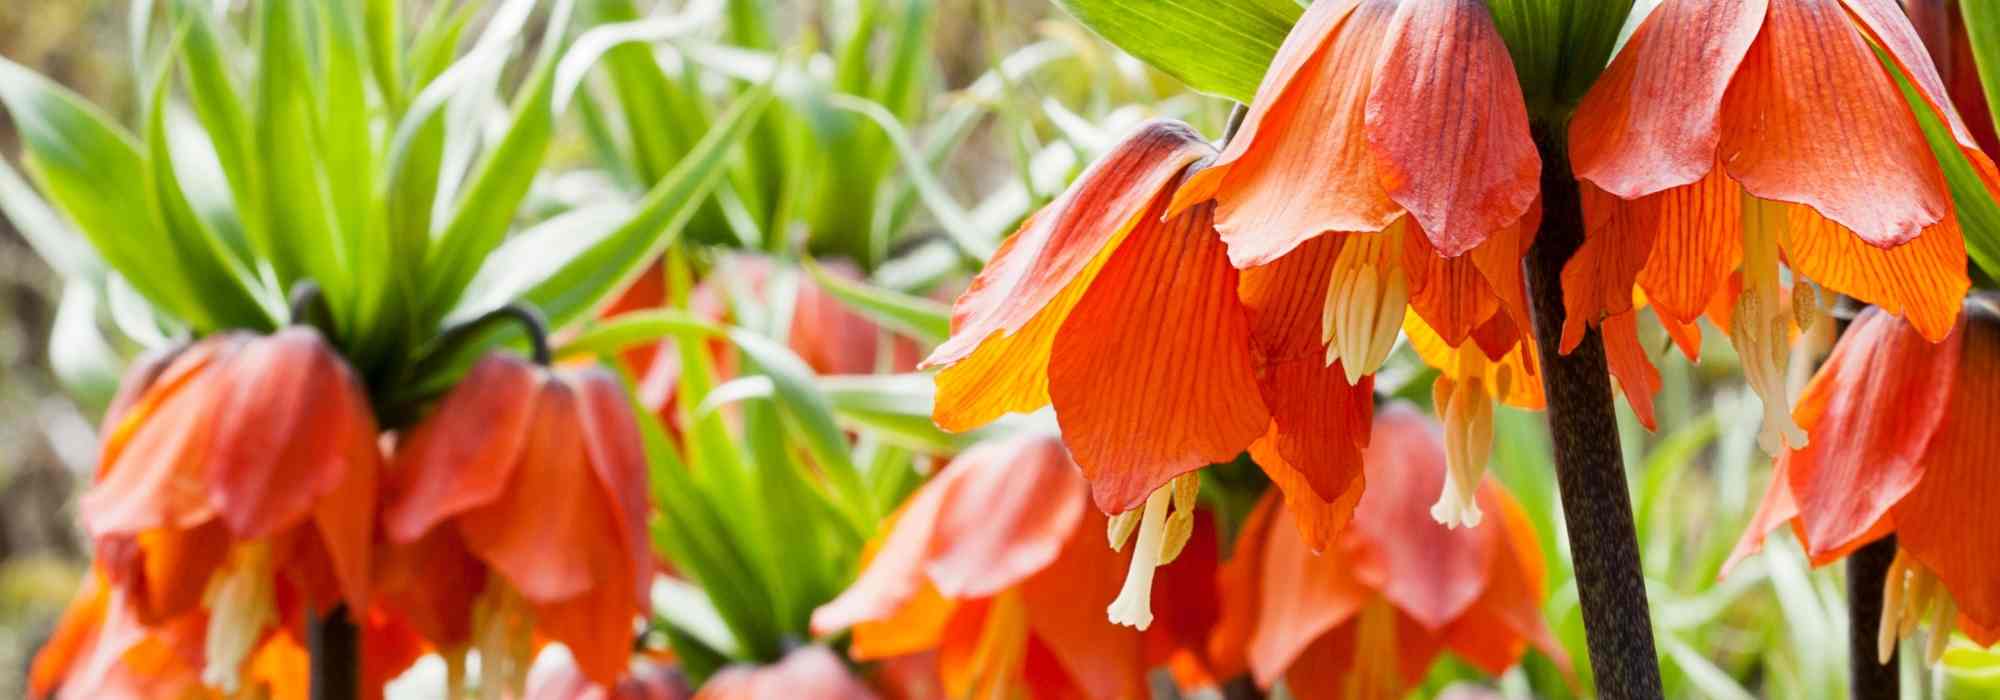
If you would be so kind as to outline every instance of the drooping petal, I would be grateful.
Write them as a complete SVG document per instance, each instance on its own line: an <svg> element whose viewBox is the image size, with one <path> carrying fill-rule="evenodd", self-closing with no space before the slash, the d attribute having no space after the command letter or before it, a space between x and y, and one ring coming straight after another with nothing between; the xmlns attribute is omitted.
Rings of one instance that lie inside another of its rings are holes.
<svg viewBox="0 0 2000 700"><path fill-rule="evenodd" d="M1884 248L1905 244L1950 214L1951 204L1942 172L1906 102L1864 36L1839 4L1825 0L1771 0L1764 27L1723 99L1723 134L1719 155L1730 176L1760 198L1808 205L1869 243Z"/></svg>
<svg viewBox="0 0 2000 700"><path fill-rule="evenodd" d="M1319 638L1354 616L1373 594L1357 575L1372 567L1379 571L1380 563L1353 556L1367 553L1332 549L1315 556L1303 540L1275 525L1269 531L1259 572L1262 581L1257 597L1259 607L1255 631L1248 649L1249 668L1260 686L1269 687Z"/></svg>
<svg viewBox="0 0 2000 700"><path fill-rule="evenodd" d="M536 632L563 643L571 651L579 668L595 682L606 685L614 684L628 667L640 607L633 602L630 592L618 584L630 579L629 562L620 557L615 546L597 546L579 547L590 552L597 567L595 574L602 583L577 596L551 603L536 603L535 608Z"/></svg>
<svg viewBox="0 0 2000 700"><path fill-rule="evenodd" d="M1314 4L1289 34L1237 134L1215 165L1194 174L1175 197L1174 212L1212 198L1217 204L1217 227L1229 247L1229 258L1239 269L1265 264L1324 232L1377 232L1404 213L1384 188L1367 139L1367 107L1396 7L1381 0L1332 0Z"/></svg>
<svg viewBox="0 0 2000 700"><path fill-rule="evenodd" d="M1466 610L1485 588L1490 572L1488 564L1500 545L1498 526L1489 521L1468 530L1440 527L1431 514L1431 506L1444 486L1446 462L1443 440L1433 421L1403 403L1378 411L1374 437L1366 456L1369 488L1356 509L1352 529L1383 562L1380 578L1361 577L1379 589L1382 595L1426 628L1437 631Z"/></svg>
<svg viewBox="0 0 2000 700"><path fill-rule="evenodd" d="M95 559L112 585L123 592L132 610L144 624L156 625L199 607L211 577L225 562L232 544L226 528L215 518L190 529L159 528L135 535L99 536L96 541Z"/></svg>
<svg viewBox="0 0 2000 700"><path fill-rule="evenodd" d="M1441 2L1399 3L1395 19L1385 31L1389 39L1366 108L1366 133L1383 190L1414 219L1441 256L1452 258L1471 250L1493 233L1518 221L1539 193L1540 160L1530 132L1524 99L1508 52L1484 3L1473 0L1451 0Z"/></svg>
<svg viewBox="0 0 2000 700"><path fill-rule="evenodd" d="M1967 310L1967 321L1957 332L1963 339L1948 340L1947 344L1962 344L1956 375L1947 389L1950 399L1940 402L1943 416L1922 456L1922 478L1892 510L1899 547L1914 555L1946 584L1960 613L1988 627L2000 626L2000 556L2000 534L1991 527L1990 514L1995 503L2000 503L2000 470L1994 469L1992 425L1983 418L2000 414L2000 313Z"/></svg>
<svg viewBox="0 0 2000 700"><path fill-rule="evenodd" d="M1219 613L1207 646L1208 657L1215 675L1222 678L1232 678L1248 671L1248 650L1257 627L1261 605L1262 567L1272 528L1281 512L1281 495L1267 490L1243 521L1229 559L1223 563L1216 575L1220 604Z"/></svg>
<svg viewBox="0 0 2000 700"><path fill-rule="evenodd" d="M445 519L498 498L511 478L535 411L534 396L544 377L529 363L502 353L481 358L426 418L404 434L398 442L384 517L385 533L396 543L411 543Z"/></svg>
<svg viewBox="0 0 2000 700"><path fill-rule="evenodd" d="M1473 256L1446 258L1424 236L1404 236L1405 245L1403 265L1409 276L1410 292L1409 308L1454 347L1463 344L1475 330L1500 310L1501 295L1491 287ZM1498 246L1512 247L1508 241L1497 241Z"/></svg>
<svg viewBox="0 0 2000 700"><path fill-rule="evenodd" d="M1995 165L1961 115L1961 109L1970 118L1981 118L1986 110L1982 103L1977 108L1953 97L1957 93L1948 92L1937 64L1933 62L1910 18L1906 18L1902 7L1890 0L1841 0L1846 7L1859 22L1861 28L1873 42L1880 45L1889 58L1911 82L1933 110L1943 115L1966 156L1970 159L1990 190L1997 185ZM1978 74L1968 65L1963 73L1976 82ZM1915 3L1905 3L1912 18L1919 13ZM1993 131L1989 116L1982 130L1988 134ZM1962 29L1957 37L1962 44L1966 39ZM1962 58L1970 62L1969 52ZM1979 95L1975 86L1973 95Z"/></svg>
<svg viewBox="0 0 2000 700"><path fill-rule="evenodd" d="M927 366L945 366L966 358L993 334L1013 335L1032 320L1077 279L1104 248L1113 247L1136 222L1136 218L1186 166L1213 151L1197 134L1179 122L1153 121L1143 125L1083 173L1063 195L1028 220L955 302L953 310L953 335L923 363Z"/></svg>
<svg viewBox="0 0 2000 700"><path fill-rule="evenodd" d="M788 343L815 372L822 374L865 374L877 371L876 360L884 335L879 327L847 306L811 279L800 279L786 339ZM849 262L836 260L821 264L822 271L833 277L846 280L860 280L860 270Z"/></svg>
<svg viewBox="0 0 2000 700"><path fill-rule="evenodd" d="M412 543L385 546L376 560L377 579L375 589L379 605L393 611L439 649L447 652L464 650L471 642L473 598L486 588L487 568L467 551L455 528L437 528Z"/></svg>
<svg viewBox="0 0 2000 700"><path fill-rule="evenodd" d="M1771 482L1756 512L1719 572L1718 579L1725 578L1743 561L1760 552L1770 532L1780 525L1792 521L1798 514L1797 500L1792 493L1785 459L1780 458L1775 461ZM1806 397L1801 397L1802 407Z"/></svg>
<svg viewBox="0 0 2000 700"><path fill-rule="evenodd" d="M1810 432L1810 444L1780 456L1798 506L1797 522L1808 554L1817 561L1852 544L1873 528L1924 476L1923 451L1944 420L1963 344L1957 340L1934 346L1904 322L1871 308L1854 321L1800 398L1795 416Z"/></svg>
<svg viewBox="0 0 2000 700"><path fill-rule="evenodd" d="M569 599L602 582L593 575L595 556L618 557L619 528L614 525L590 468L581 433L579 398L568 384L549 380L536 394L534 410L512 477L498 498L464 512L455 521L468 548L491 566L528 600L539 604Z"/></svg>
<svg viewBox="0 0 2000 700"><path fill-rule="evenodd" d="M239 538L263 537L301 521L323 498L346 482L351 471L374 471L379 458L375 420L359 378L313 328L297 325L247 343L219 374L214 420L205 473L213 505Z"/></svg>
<svg viewBox="0 0 2000 700"><path fill-rule="evenodd" d="M188 528L210 519L214 514L202 473L209 436L214 425L212 410L216 393L215 366L225 360L220 356L234 352L234 348L204 343L192 347L163 374L127 412L119 427L105 436L96 483L78 501L85 529L94 537L129 536L160 527Z"/></svg>
<svg viewBox="0 0 2000 700"><path fill-rule="evenodd" d="M889 618L930 585L924 578L924 569L937 523L954 484L952 467L948 466L943 472L915 492L882 526L883 535L871 544L864 568L851 586L831 601L815 609L811 619L812 629L819 634L828 634L860 624Z"/></svg>
<svg viewBox="0 0 2000 700"><path fill-rule="evenodd" d="M1957 216L1950 215L1907 244L1886 250L1868 244L1830 220L1805 207L1794 206L1790 208L1788 231L1783 245L1787 261L1793 270L1833 291L1843 293L1908 319L1925 338L1933 342L1944 340L1958 316L1961 300L1970 287L1965 246Z"/></svg>
<svg viewBox="0 0 2000 700"><path fill-rule="evenodd" d="M714 675L695 694L695 700L764 700L783 697L809 697L813 700L874 700L877 696L853 677L837 656L823 646L807 645L791 652L777 664L761 667L731 666ZM800 696L798 691L811 688L811 695Z"/></svg>
<svg viewBox="0 0 2000 700"><path fill-rule="evenodd" d="M1662 377L1648 356L1648 351L1639 340L1636 309L1605 319L1602 329L1608 367L1638 420L1649 430L1657 430L1653 398L1662 387Z"/></svg>
<svg viewBox="0 0 2000 700"><path fill-rule="evenodd" d="M1942 81L1945 95L1956 108L1972 138L1982 152L1988 154L2000 153L2000 134L1996 134L1991 107L1984 93L1963 14L1958 11L1958 0L1914 0L1905 4L1910 23L1930 56ZM1863 21L1872 26L1881 22L1864 14ZM1897 58L1907 75L1909 61ZM1892 55L1900 56L1903 48L1891 49ZM1930 99L1935 103L1937 93L1930 93Z"/></svg>
<svg viewBox="0 0 2000 700"><path fill-rule="evenodd" d="M1132 556L1129 548L1123 553L1109 551L1100 536L1108 523L1101 514L1085 508L1084 518L1051 566L1021 584L1019 591L1033 637L1047 648L1072 680L1092 697L1137 697L1143 690L1145 668L1141 633L1126 627L1108 623L1104 616L1104 605L1118 595Z"/></svg>
<svg viewBox="0 0 2000 700"><path fill-rule="evenodd" d="M1645 19L1578 105L1569 128L1572 167L1579 178L1627 201L1695 182L1715 168L1724 94L1743 62L1766 17L1766 0L1665 0Z"/></svg>
<svg viewBox="0 0 2000 700"><path fill-rule="evenodd" d="M1491 478L1482 484L1481 499L1487 510L1496 512L1506 546L1493 560L1487 587L1469 609L1442 632L1444 641L1453 651L1491 675L1498 676L1519 661L1529 644L1556 660L1559 666L1568 669L1568 659L1545 622L1541 610L1544 589L1542 557L1533 524L1519 503Z"/></svg>
<svg viewBox="0 0 2000 700"><path fill-rule="evenodd" d="M1289 463L1277 449L1276 426L1273 432L1253 443L1248 450L1252 458L1277 487L1296 530L1296 536L1302 540L1310 551L1322 552L1333 546L1337 537L1349 523L1356 505L1365 491L1365 478L1358 473L1330 499L1320 497L1300 468Z"/></svg>
<svg viewBox="0 0 2000 700"><path fill-rule="evenodd" d="M1580 196L1586 224L1584 241L1564 267L1560 275L1565 311L1560 350L1566 353L1574 349L1584 336L1588 326L1602 323L1604 319L1631 310L1632 290L1654 247L1654 239L1659 233L1660 194L1630 202L1621 199L1584 181L1580 186Z"/></svg>
<svg viewBox="0 0 2000 700"><path fill-rule="evenodd" d="M376 534L378 469L381 458L374 441L347 444L349 467L341 481L315 504L311 513L314 526L324 547L343 600L353 609L366 609L369 605Z"/></svg>
<svg viewBox="0 0 2000 700"><path fill-rule="evenodd" d="M1229 265L1211 224L1212 206L1200 205L1164 222L1157 221L1167 202L1163 195L1150 207L1071 313L1055 338L1048 371L1051 398L1067 444L1091 485L1099 509L1114 513L1132 509L1174 476L1235 457L1264 431L1269 422L1250 363L1248 314L1237 298L1237 271Z"/></svg>
<svg viewBox="0 0 2000 700"><path fill-rule="evenodd" d="M1648 198L1658 208L1656 241L1644 267L1637 280L1655 309L1684 324L1695 323L1742 260L1742 189L1717 169L1695 184L1670 189Z"/></svg>
<svg viewBox="0 0 2000 700"><path fill-rule="evenodd" d="M930 584L922 583L916 593L905 598L899 606L886 617L859 622L852 626L852 641L848 654L857 661L880 660L937 649L943 641L947 627L957 613L966 608L958 602L944 597Z"/></svg>
<svg viewBox="0 0 2000 700"><path fill-rule="evenodd" d="M1360 614L1360 620L1343 625L1314 643L1285 674L1286 685L1297 698L1397 698L1405 696L1422 678L1442 649L1439 639L1382 601L1371 601Z"/></svg>
<svg viewBox="0 0 2000 700"><path fill-rule="evenodd" d="M962 454L949 465L949 492L935 523L932 543L923 570L932 584L947 598L990 597L1045 569L1055 560L1078 527L1087 508L1086 485L1058 439L1049 436L1023 435L996 442L980 443Z"/></svg>
<svg viewBox="0 0 2000 700"><path fill-rule="evenodd" d="M601 500L609 505L608 514L618 526L622 562L630 575L629 591L636 606L648 605L650 584L656 569L647 530L648 506L647 461L638 426L630 404L618 380L602 369L594 367L576 371L563 370L557 379L573 386L579 395L581 431L592 471L599 483Z"/></svg>
<svg viewBox="0 0 2000 700"><path fill-rule="evenodd" d="M1477 342L1480 333L1474 333L1473 343L1457 347L1451 346L1416 313L1405 316L1403 328L1411 348L1429 365L1437 369L1447 377L1457 380L1477 377L1501 403L1528 410L1541 410L1545 402L1540 381L1533 370L1540 363L1535 357L1532 342L1517 342L1498 360L1486 361L1487 353ZM1464 362L1461 353L1474 353L1482 356L1479 362ZM1469 377L1465 371L1469 364L1479 370ZM1505 319L1496 315L1496 321ZM1516 335L1524 341L1529 339Z"/></svg>

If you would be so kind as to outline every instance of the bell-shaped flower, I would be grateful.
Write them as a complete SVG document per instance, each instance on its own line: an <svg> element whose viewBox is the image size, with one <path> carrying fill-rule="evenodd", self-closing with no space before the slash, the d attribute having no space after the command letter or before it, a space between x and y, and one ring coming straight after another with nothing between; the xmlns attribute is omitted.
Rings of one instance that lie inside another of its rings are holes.
<svg viewBox="0 0 2000 700"><path fill-rule="evenodd" d="M1201 639L1213 615L1214 593L1198 583L1214 572L1213 530L1203 540L1191 511L1119 529L1088 504L1087 486L1055 437L1021 435L978 444L956 458L910 498L885 526L860 577L848 590L813 613L813 628L822 634L852 628L852 657L869 662L932 653L946 697L1010 697L1023 692L1035 697L1135 698L1145 695L1144 670L1155 664L1190 665L1196 660L1174 658L1187 639ZM1105 603L1113 601L1147 618L1144 633L1105 620ZM1163 607L1156 626L1148 602L1156 587L1177 598ZM1107 531L1123 545L1117 552L1104 544ZM1168 565L1155 580L1154 564Z"/></svg>
<svg viewBox="0 0 2000 700"><path fill-rule="evenodd" d="M2000 410L2000 309L1987 297L1975 297L1942 343L1934 344L1911 324L1879 309L1868 308L1853 322L1803 393L1793 415L1814 437L1810 444L1783 452L1776 459L1772 485L1730 563L1760 550L1767 533L1787 521L1815 565L1825 565L1886 534L1895 534L1898 552L1885 595L1882 648L1885 658L1898 638L1911 635L1920 621L1933 623L1932 660L1940 653L1954 626L1985 646L2000 641L2000 534L1992 526L1992 505L2000 500L2000 472L1993 469L1991 416Z"/></svg>
<svg viewBox="0 0 2000 700"><path fill-rule="evenodd" d="M646 609L648 585L656 570L646 534L646 460L631 405L617 380L601 369L549 369L497 353L479 361L428 417L401 436L383 520L388 542L399 551L385 556L384 595L452 659L473 647L480 652L480 688L488 693L519 692L540 639L564 643L588 678L602 684L615 683L628 664L637 616Z"/></svg>
<svg viewBox="0 0 2000 700"><path fill-rule="evenodd" d="M708 680L693 696L695 700L766 700L774 698L795 698L799 700L876 700L877 694L858 680L833 652L821 646L809 645L791 651L778 663L766 666L735 665L723 669Z"/></svg>
<svg viewBox="0 0 2000 700"><path fill-rule="evenodd" d="M635 655L621 678L614 684L598 683L583 675L572 656L563 655L537 662L529 675L524 700L687 700L695 694L688 679L670 659L657 658L651 655Z"/></svg>
<svg viewBox="0 0 2000 700"><path fill-rule="evenodd" d="M1543 563L1533 526L1520 506L1494 480L1483 480L1477 498L1492 515L1477 526L1447 529L1430 520L1430 500L1444 476L1445 447L1436 424L1404 405L1381 410L1366 460L1369 488L1337 543L1317 556L1275 524L1286 507L1275 494L1268 494L1246 521L1221 576L1223 611L1210 642L1212 658L1233 662L1222 667L1223 672L1246 672L1265 689L1282 679L1297 698L1404 698L1442 653L1449 651L1485 672L1498 675L1519 661L1531 646L1567 664L1542 619Z"/></svg>
<svg viewBox="0 0 2000 700"><path fill-rule="evenodd" d="M1578 107L1570 126L1570 151L1582 188L1587 240L1562 273L1567 317L1562 345L1573 348L1587 325L1630 311L1636 285L1677 335L1698 334L1694 322L1715 305L1730 309L1726 330L1766 411L1761 442L1768 453L1806 445L1807 436L1791 419L1784 382L1791 329L1820 315L1819 285L1908 318L1924 337L1937 342L1949 332L1968 283L1965 246L1945 175L1898 80L1907 80L1928 110L1940 114L1979 175L1992 187L1997 172L1954 110L1936 69L1897 4L1889 0L1666 0L1638 28ZM1792 272L1793 294L1782 294L1781 264Z"/></svg>
<svg viewBox="0 0 2000 700"><path fill-rule="evenodd" d="M304 603L289 612L328 611L341 604L364 610L368 604L378 472L382 469L375 418L358 376L312 328L297 325L268 336L225 334L205 339L172 356L134 365L109 416L95 482L79 503L84 522L108 579L129 597L141 621L153 625L199 610L207 611L205 682L226 692L234 692L244 663L270 627L295 622L280 615L280 596Z"/></svg>

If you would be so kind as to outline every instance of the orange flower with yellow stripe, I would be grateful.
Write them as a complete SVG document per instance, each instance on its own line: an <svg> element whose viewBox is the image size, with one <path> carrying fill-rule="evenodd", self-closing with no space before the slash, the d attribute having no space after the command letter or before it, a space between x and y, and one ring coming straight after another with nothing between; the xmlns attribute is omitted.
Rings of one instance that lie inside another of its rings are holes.
<svg viewBox="0 0 2000 700"><path fill-rule="evenodd" d="M1897 81L1905 77L1928 108L1943 115L1963 153L1991 187L1997 171L1955 113L1933 64L1897 5L1887 0L1666 0L1642 24L1578 107L1569 132L1574 171L1583 182L1587 242L1562 272L1567 321L1562 345L1573 348L1586 326L1632 313L1635 285L1677 336L1699 338L1696 319L1716 307L1730 310L1722 324L1742 359L1746 378L1765 403L1763 446L1771 453L1806 445L1806 434L1791 420L1783 379L1793 319L1809 321L1819 313L1815 285L1858 298L1908 319L1927 340L1941 341L1951 329L1968 282L1964 242L1942 169ZM1793 293L1781 294L1781 265L1791 271Z"/></svg>

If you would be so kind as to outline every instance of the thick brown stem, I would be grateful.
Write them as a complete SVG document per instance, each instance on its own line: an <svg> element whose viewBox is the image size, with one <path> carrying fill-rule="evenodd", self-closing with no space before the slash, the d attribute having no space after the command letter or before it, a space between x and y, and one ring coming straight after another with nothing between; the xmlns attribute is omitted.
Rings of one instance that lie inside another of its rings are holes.
<svg viewBox="0 0 2000 700"><path fill-rule="evenodd" d="M1558 481L1571 548L1590 657L1600 697L1610 699L1662 698L1661 683L1629 492L1619 442L1612 395L1601 336L1592 328L1570 354L1558 352L1565 315L1560 276L1563 267L1584 241L1579 186L1571 174L1562 129L1540 125L1535 135L1542 158L1542 223L1525 263Z"/></svg>
<svg viewBox="0 0 2000 700"><path fill-rule="evenodd" d="M1882 612L1884 588L1888 572L1896 553L1896 539L1893 534L1857 549L1846 560L1846 572L1850 622L1849 646L1850 652L1850 696L1858 700L1893 700L1900 697L1900 676L1897 656L1893 653L1887 663L1879 663L1878 635Z"/></svg>
<svg viewBox="0 0 2000 700"><path fill-rule="evenodd" d="M310 700L356 700L359 696L360 644L358 630L349 618L345 606L337 606L323 617L314 614L308 621L308 649L310 657Z"/></svg>

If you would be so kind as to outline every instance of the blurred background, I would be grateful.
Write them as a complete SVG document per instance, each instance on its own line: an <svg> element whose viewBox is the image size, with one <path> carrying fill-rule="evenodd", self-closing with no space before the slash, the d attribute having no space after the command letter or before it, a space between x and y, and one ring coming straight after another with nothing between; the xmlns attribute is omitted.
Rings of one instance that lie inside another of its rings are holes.
<svg viewBox="0 0 2000 700"><path fill-rule="evenodd" d="M902 12L859 12L857 0L777 0L772 51L821 68L851 51L873 56L877 66L906 57L920 65L911 84L874 88L900 134L854 119L813 133L822 142L772 150L766 173L817 172L821 180L798 190L780 186L760 229L827 259L843 258L873 284L935 299L948 299L976 265L952 258L953 237L1003 235L1129 126L1148 116L1181 117L1211 135L1220 134L1228 104L1189 92L1093 37L1047 0L947 0L895 4ZM1620 402L1622 433L1670 695L1681 698L1828 698L1846 693L1846 605L1838 566L1812 572L1795 543L1783 535L1725 580L1716 577L1769 481L1769 459L1756 449L1757 404L1740 382L1726 342L1710 342L1700 363L1688 363L1654 326L1644 334L1663 373L1658 434L1644 431ZM0 669L0 697L20 697L20 671L75 588L89 555L75 524L74 501L93 464L98 417L116 375L93 374L72 361L93 348L51 340L66 321L60 299L64 283L11 225L0 219ZM0 3L0 54L63 83L126 124L137 123L127 3L98 0L31 0ZM1524 503L1541 533L1551 588L1545 612L1573 659L1586 657L1542 416L1502 410L1493 470ZM537 184L538 217L580 210L597 201L623 199L661 175L585 110L571 110L550 155L550 176ZM1937 671L1921 669L1904 653L1905 693L1912 697L1974 697L2000 686L2000 662L1967 649ZM1564 697L1576 686L1537 654L1499 683L1509 697ZM689 95L713 113L731 91L697 74L734 70L727 55L689 50L681 75L695 75ZM1382 384L1412 387L1405 398L1428 404L1427 369L1405 348ZM694 240L723 245L734 229L726 212L689 228ZM1433 671L1425 696L1478 672L1450 661ZM17 134L0 112L0 152L18 163ZM1792 365L1802 383L1822 342L1806 344ZM94 348L129 357L138 345L113 338ZM922 171L896 150L906 139L923 149ZM641 14L673 12L683 3L638 2ZM924 22L924 32L891 33L896 21ZM856 22L883 22L880 36L857 32ZM728 32L713 26L703 35L725 44ZM1009 61L1021 62L1021 71L993 71ZM890 202L883 212L856 203Z"/></svg>

